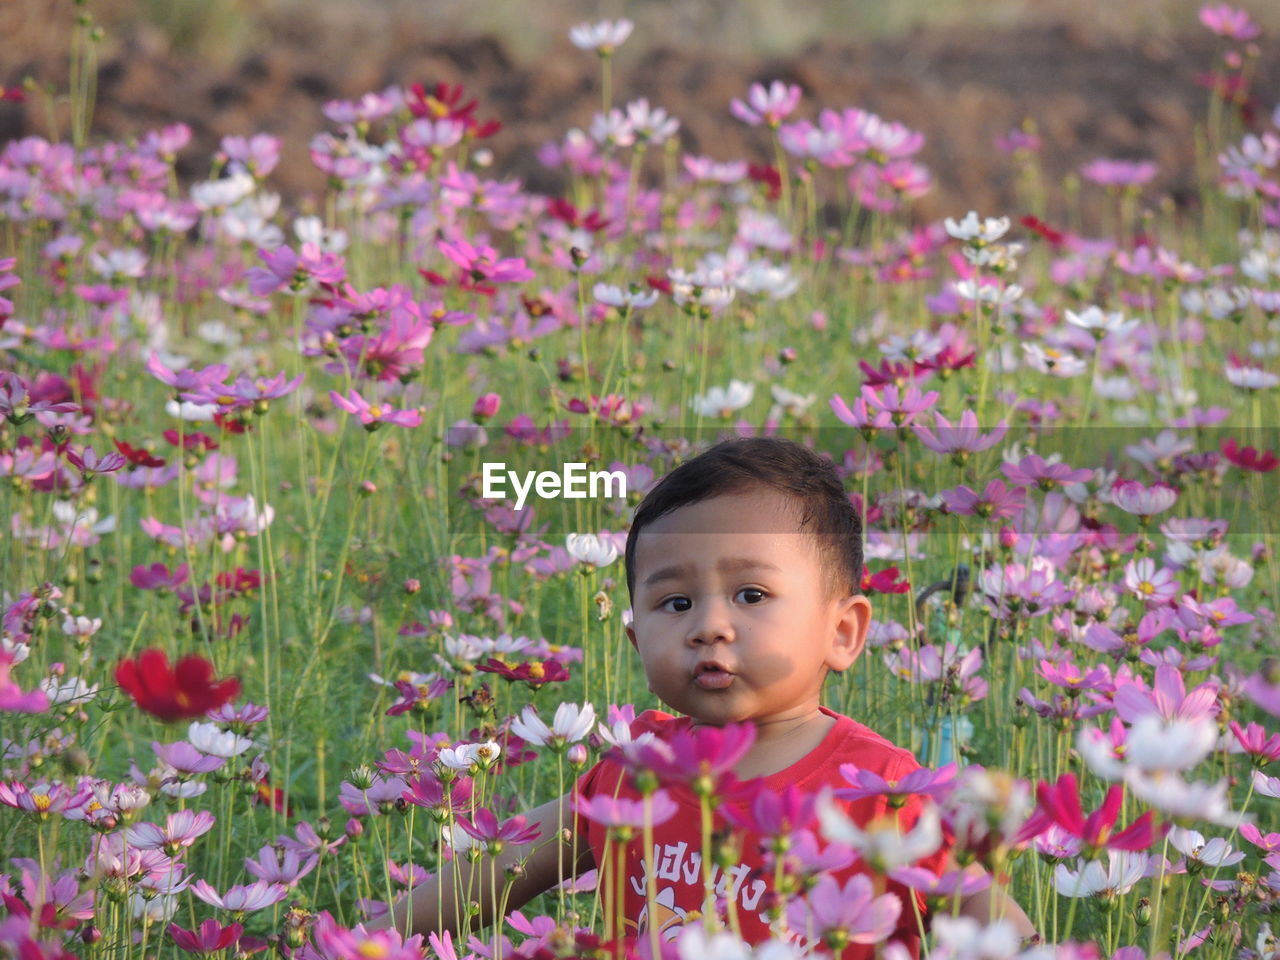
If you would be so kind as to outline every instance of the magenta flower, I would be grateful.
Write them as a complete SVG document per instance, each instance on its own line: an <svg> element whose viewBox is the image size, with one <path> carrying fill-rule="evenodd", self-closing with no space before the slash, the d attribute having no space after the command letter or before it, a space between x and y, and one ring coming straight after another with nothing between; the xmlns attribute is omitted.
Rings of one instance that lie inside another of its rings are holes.
<svg viewBox="0 0 1280 960"><path fill-rule="evenodd" d="M64 451L64 456L80 473L83 480L88 481L98 474L106 474L118 471L128 464L128 460L121 453L112 450L100 458L92 446L86 446L78 452L69 446Z"/></svg>
<svg viewBox="0 0 1280 960"><path fill-rule="evenodd" d="M485 808L478 808L471 819L459 817L457 822L459 827L470 836L484 844L489 853L498 854L507 842L518 844L531 843L540 836L540 827L527 825L527 818L522 815L515 816L500 825L492 811Z"/></svg>
<svg viewBox="0 0 1280 960"><path fill-rule="evenodd" d="M935 405L940 395L936 390L924 393L914 385L901 389L896 384L885 384L877 389L869 386L862 386L861 394L868 407L888 413L896 426L909 426L916 417Z"/></svg>
<svg viewBox="0 0 1280 960"><path fill-rule="evenodd" d="M0 371L0 414L16 426L22 425L34 415L40 413L58 413L73 412L80 409L77 404L68 402L56 403L34 400L29 396L29 384L16 374L6 371Z"/></svg>
<svg viewBox="0 0 1280 960"><path fill-rule="evenodd" d="M573 800L573 810L587 819L611 829L626 828L641 829L645 822L645 801L614 797L607 794L600 794L589 799L575 793ZM655 826L665 823L678 812L678 806L666 790L658 789L649 797L651 823Z"/></svg>
<svg viewBox="0 0 1280 960"><path fill-rule="evenodd" d="M195 931L189 931L171 922L167 930L177 946L185 951L202 955L217 953L226 949L238 940L243 932L243 926L236 922L222 928L214 918L205 920Z"/></svg>
<svg viewBox="0 0 1280 960"><path fill-rule="evenodd" d="M912 425L912 431L926 448L941 454L949 454L962 460L970 453L984 451L999 443L1007 431L1007 425L1001 420L989 433L983 434L978 425L976 416L972 410L964 410L959 421L955 426L939 413L935 412L936 427L932 430L921 425Z"/></svg>
<svg viewBox="0 0 1280 960"><path fill-rule="evenodd" d="M1203 26L1218 35L1230 39L1246 41L1259 37L1260 29L1245 10L1233 7L1225 3L1208 4L1200 8L1199 19Z"/></svg>
<svg viewBox="0 0 1280 960"><path fill-rule="evenodd" d="M1189 720L1216 716L1218 691L1217 685L1208 680L1187 692L1182 672L1168 663L1156 667L1154 687L1150 690L1144 689L1137 680L1131 679L1127 682L1118 682L1113 698L1116 715L1130 725L1143 716L1155 716L1167 721L1176 719Z"/></svg>
<svg viewBox="0 0 1280 960"><path fill-rule="evenodd" d="M1159 168L1154 162L1132 162L1103 158L1099 158L1081 168L1081 174L1084 178L1100 185L1111 187L1139 187L1151 181L1157 173Z"/></svg>
<svg viewBox="0 0 1280 960"><path fill-rule="evenodd" d="M180 774L200 774L219 769L227 763L225 758L207 755L198 750L191 744L184 740L169 744L153 742L153 752L162 762Z"/></svg>
<svg viewBox="0 0 1280 960"><path fill-rule="evenodd" d="M1237 742L1238 748L1230 747L1231 752L1239 752L1251 756L1257 765L1280 761L1280 733L1269 735L1265 728L1256 723L1250 723L1243 729L1237 721L1230 721L1229 726Z"/></svg>
<svg viewBox="0 0 1280 960"><path fill-rule="evenodd" d="M48 711L49 701L45 693L38 689L25 693L11 678L11 669L14 663L14 654L0 647L0 712L41 713Z"/></svg>
<svg viewBox="0 0 1280 960"><path fill-rule="evenodd" d="M1111 671L1104 665L1096 666L1087 670L1077 667L1073 660L1068 660L1058 663L1043 658L1036 670L1037 674L1056 686L1061 687L1074 696L1084 691L1105 689L1111 682Z"/></svg>
<svg viewBox="0 0 1280 960"><path fill-rule="evenodd" d="M840 774L852 786L844 788L837 788L833 794L838 798L849 801L878 796L888 797L891 806L900 806L911 794L936 798L950 789L958 769L955 763L951 763L934 770L922 767L916 768L897 780L888 780L873 771L860 769L849 763L843 763L839 769Z"/></svg>
<svg viewBox="0 0 1280 960"><path fill-rule="evenodd" d="M767 88L761 83L753 83L749 89L746 103L736 97L731 101L730 112L734 117L751 126L765 125L770 129L776 129L796 108L803 93L797 84L787 84L779 80L773 80Z"/></svg>
<svg viewBox="0 0 1280 960"><path fill-rule="evenodd" d="M43 872L36 861L25 858L14 858L12 862L21 868L21 900L7 893L2 893L3 902L11 914L32 918L39 927L50 929L72 929L81 921L93 919L95 894L92 889L82 890L75 870L65 871L55 879Z"/></svg>
<svg viewBox="0 0 1280 960"><path fill-rule="evenodd" d="M1068 773L1061 776L1055 785L1043 780L1037 787L1038 807L1018 834L1016 842L1021 843L1042 833L1054 824L1083 842L1086 855L1091 857L1105 850L1114 850L1136 852L1148 849L1164 831L1152 827L1153 811L1147 811L1126 828L1113 834L1112 829L1119 816L1123 802L1124 788L1118 783L1109 788L1102 806L1087 816L1083 814L1077 781L1074 774Z"/></svg>
<svg viewBox="0 0 1280 960"><path fill-rule="evenodd" d="M1245 692L1259 707L1275 716L1280 716L1280 683L1271 683L1261 675L1255 675L1248 678L1245 682Z"/></svg>
<svg viewBox="0 0 1280 960"><path fill-rule="evenodd" d="M848 944L872 944L882 942L893 932L902 909L901 900L892 892L875 897L871 878L863 874L856 874L848 879L843 886L831 875L823 874L804 900L795 900L788 905L787 919L794 930L813 930L837 954Z"/></svg>
<svg viewBox="0 0 1280 960"><path fill-rule="evenodd" d="M888 873L889 878L912 890L918 891L928 897L940 899L950 899L958 894L963 898L986 889L992 884L992 877L988 872L975 876L962 869L948 871L939 875L925 867L897 867Z"/></svg>
<svg viewBox="0 0 1280 960"><path fill-rule="evenodd" d="M165 564L158 562L148 567L140 565L133 568L130 577L131 584L140 589L147 590L175 590L189 580L189 570L188 565L184 563L177 566L171 573Z"/></svg>
<svg viewBox="0 0 1280 960"><path fill-rule="evenodd" d="M414 409L397 410L389 401L371 405L353 388L346 397L334 391L330 391L330 398L337 407L351 414L358 416L365 429L371 432L381 427L384 423L405 427L415 427L420 425L422 421L421 411Z"/></svg>
<svg viewBox="0 0 1280 960"><path fill-rule="evenodd" d="M317 244L303 243L298 253L284 244L273 251L260 250L259 255L265 266L252 268L246 274L250 293L255 296L266 296L280 290L303 291L312 281L334 288L346 278L344 259L339 255L322 251Z"/></svg>
<svg viewBox="0 0 1280 960"><path fill-rule="evenodd" d="M304 859L294 850L285 850L282 856L273 845L267 844L258 851L257 859L245 858L245 867L248 872L260 880L269 883L279 883L291 887L314 869L320 859L315 853Z"/></svg>
<svg viewBox="0 0 1280 960"><path fill-rule="evenodd" d="M860 396L855 399L851 408L839 394L831 396L830 405L833 411L841 422L859 429L870 438L876 431L893 429L895 425L892 417L887 411L871 409L864 398Z"/></svg>
<svg viewBox="0 0 1280 960"><path fill-rule="evenodd" d="M726 805L720 811L727 821L741 829L756 833L764 837L781 838L795 831L806 829L815 821L816 795L803 793L793 784L789 784L779 793L764 787L762 781L748 807L744 809Z"/></svg>
<svg viewBox="0 0 1280 960"><path fill-rule="evenodd" d="M93 797L91 787L85 785L74 790L59 782L39 782L30 786L20 781L0 782L0 804L14 808L22 812L30 814L39 820L47 819L49 815L54 813L66 815L66 811L85 806Z"/></svg>
<svg viewBox="0 0 1280 960"><path fill-rule="evenodd" d="M730 723L722 727L706 726L677 731L667 740L633 744L626 748L623 759L633 768L649 769L663 782L687 785L698 796L726 795L737 789L739 785L731 770L750 748L755 739L754 725Z"/></svg>
<svg viewBox="0 0 1280 960"><path fill-rule="evenodd" d="M207 366L199 370L186 369L175 371L165 366L156 353L152 353L144 367L155 377L173 389L176 395L201 389L211 384L219 383L224 380L230 371L228 366L221 364Z"/></svg>
<svg viewBox="0 0 1280 960"><path fill-rule="evenodd" d="M286 373L282 372L271 378L253 377L243 374L232 384L207 384L199 389L182 394L182 399L198 404L218 406L222 411L252 409L257 413L265 413L270 400L278 399L294 391L304 381L301 374L289 381Z"/></svg>
<svg viewBox="0 0 1280 960"><path fill-rule="evenodd" d="M219 895L215 889L201 878L191 885L191 892L203 901L213 906L237 913L252 912L278 903L288 895L289 888L283 884L258 880L250 885L240 885L232 887L223 895Z"/></svg>
<svg viewBox="0 0 1280 960"><path fill-rule="evenodd" d="M535 279L535 273L527 267L524 258L501 258L496 250L484 245L477 247L463 240L452 242L438 240L437 247L446 257L459 266L471 283L523 283Z"/></svg>
<svg viewBox="0 0 1280 960"><path fill-rule="evenodd" d="M1025 491L1018 487L1006 487L1001 480L991 480L981 494L964 485L941 491L940 496L948 512L961 515L974 515L980 518L1006 518L1015 516L1026 507Z"/></svg>
<svg viewBox="0 0 1280 960"><path fill-rule="evenodd" d="M362 960L366 958L377 958L381 960L423 960L424 954L422 947L424 938L420 933L404 940L396 930L367 931L361 923L350 929L340 927L326 910L317 917L313 935L316 945L321 955L336 960Z"/></svg>
<svg viewBox="0 0 1280 960"><path fill-rule="evenodd" d="M1028 487L1034 485L1046 491L1068 484L1086 482L1092 478L1093 471L1085 468L1075 469L1064 463L1051 463L1039 455L1032 453L1025 456L1015 464L1006 462L1001 465L1001 470L1011 482Z"/></svg>

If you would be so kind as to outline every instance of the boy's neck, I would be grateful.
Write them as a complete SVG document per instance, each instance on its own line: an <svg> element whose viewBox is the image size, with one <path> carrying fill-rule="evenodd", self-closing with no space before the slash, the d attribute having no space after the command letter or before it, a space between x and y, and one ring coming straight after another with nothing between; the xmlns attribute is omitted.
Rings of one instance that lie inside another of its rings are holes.
<svg viewBox="0 0 1280 960"><path fill-rule="evenodd" d="M756 725L756 738L751 747L735 767L734 773L740 780L770 776L788 768L818 747L835 724L835 719L816 708L812 712L803 716Z"/></svg>

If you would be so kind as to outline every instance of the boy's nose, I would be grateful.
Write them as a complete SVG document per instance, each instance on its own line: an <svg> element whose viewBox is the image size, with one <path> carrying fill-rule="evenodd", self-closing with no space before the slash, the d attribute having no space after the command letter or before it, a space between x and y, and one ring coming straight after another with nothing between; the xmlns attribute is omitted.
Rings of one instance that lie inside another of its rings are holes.
<svg viewBox="0 0 1280 960"><path fill-rule="evenodd" d="M700 605L699 615L690 622L687 639L690 644L703 644L719 642L731 642L734 638L734 631L731 618L724 604L713 602L705 602Z"/></svg>

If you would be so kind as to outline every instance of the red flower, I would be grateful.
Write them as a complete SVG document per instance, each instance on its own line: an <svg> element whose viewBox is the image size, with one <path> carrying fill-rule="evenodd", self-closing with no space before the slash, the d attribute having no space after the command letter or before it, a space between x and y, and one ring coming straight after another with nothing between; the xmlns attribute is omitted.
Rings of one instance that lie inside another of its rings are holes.
<svg viewBox="0 0 1280 960"><path fill-rule="evenodd" d="M133 447L126 442L117 440L113 442L117 449L128 461L131 465L154 468L164 467L167 462L163 459L155 457L147 450Z"/></svg>
<svg viewBox="0 0 1280 960"><path fill-rule="evenodd" d="M569 679L569 672L559 661L552 659L540 662L525 662L514 668L495 658L490 658L485 664L479 665L476 669L481 672L490 672L495 673L510 681L524 681L535 687L550 682L561 682Z"/></svg>
<svg viewBox="0 0 1280 960"><path fill-rule="evenodd" d="M22 102L27 99L24 91L15 87L6 87L0 84L0 101L5 101Z"/></svg>
<svg viewBox="0 0 1280 960"><path fill-rule="evenodd" d="M1280 458L1272 451L1260 451L1252 446L1239 447L1238 442L1232 438L1222 440L1220 447L1223 454L1229 462L1243 469L1261 473L1271 472L1280 462Z"/></svg>
<svg viewBox="0 0 1280 960"><path fill-rule="evenodd" d="M782 180L778 169L770 165L763 165L749 164L748 171L748 176L751 181L763 184L767 189L767 198L772 201L780 198Z"/></svg>
<svg viewBox="0 0 1280 960"><path fill-rule="evenodd" d="M177 430L173 429L164 430L163 438L173 446L182 446L184 450L200 452L206 452L218 449L219 445L213 438L201 432L186 433L180 436Z"/></svg>
<svg viewBox="0 0 1280 960"><path fill-rule="evenodd" d="M900 570L895 566L891 566L872 575L864 566L860 589L863 594L874 592L889 594L907 593L910 589L910 583L905 580L898 580Z"/></svg>
<svg viewBox="0 0 1280 960"><path fill-rule="evenodd" d="M1021 217L1019 223L1043 238L1056 248L1065 244L1069 238L1065 232L1058 230L1042 220L1031 215Z"/></svg>
<svg viewBox="0 0 1280 960"><path fill-rule="evenodd" d="M214 681L212 663L197 655L185 656L171 668L167 655L159 649L147 649L135 659L124 659L116 667L115 680L133 699L139 708L165 721L200 718L208 711L219 707L237 697L240 691L240 682L234 677Z"/></svg>

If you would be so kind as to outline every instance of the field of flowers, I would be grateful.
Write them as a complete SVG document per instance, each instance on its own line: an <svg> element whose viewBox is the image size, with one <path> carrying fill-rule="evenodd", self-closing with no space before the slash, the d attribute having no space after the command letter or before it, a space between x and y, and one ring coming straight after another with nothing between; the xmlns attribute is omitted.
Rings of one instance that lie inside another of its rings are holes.
<svg viewBox="0 0 1280 960"><path fill-rule="evenodd" d="M884 943L902 906L834 886L823 870L860 853L937 907L924 949L933 958L1280 957L1280 698L1273 505L1280 345L1280 110L1250 90L1256 27L1246 12L1217 4L1199 17L1223 44L1202 125L1199 202L1180 209L1144 191L1155 165L1102 157L1080 171L1081 189L1108 195L1107 223L1050 224L1034 126L992 135L1020 163L1023 208L914 223L910 203L931 186L918 132L850 105L808 103L787 83L756 84L725 108L758 133L758 157L697 157L681 149L677 106L628 101L610 55L629 35L626 20L581 25L569 39L600 64L601 113L541 152L571 185L563 196L536 196L492 166L501 117L456 87L410 84L327 105L310 150L330 189L292 210L271 189L280 144L268 134L225 140L204 182L180 184L173 167L191 132L180 124L114 143L91 143L92 68L76 33L66 139L7 142L0 153L0 601L0 955L27 958L266 954L315 959L750 955L715 916L668 941L622 935L609 909L611 878L586 875L473 934L405 937L364 927L455 852L484 861L522 833L516 815L556 796L606 750L628 751L629 718L656 703L623 632L629 602L620 557L630 510L657 477L714 440L736 434L785 435L831 455L864 519L873 633L859 664L826 684L827 703L913 750L930 772L895 785L848 771L851 791L922 795L954 838L957 862L985 866L989 879L912 872L923 838L824 836L811 798L757 794L753 806L782 884L772 914L832 948ZM983 881L1007 885L1042 935L1024 944L998 916L987 925L951 915L960 893ZM519 478L572 464L625 479L625 496L558 497ZM664 809L664 791L731 763L706 737L701 765L666 759L646 816ZM712 896L738 898L731 844L715 844ZM620 835L645 821L593 808ZM782 939L756 952L795 956Z"/></svg>

